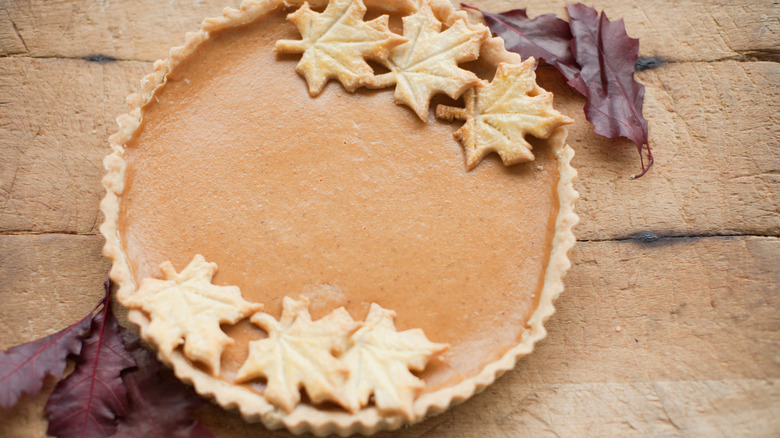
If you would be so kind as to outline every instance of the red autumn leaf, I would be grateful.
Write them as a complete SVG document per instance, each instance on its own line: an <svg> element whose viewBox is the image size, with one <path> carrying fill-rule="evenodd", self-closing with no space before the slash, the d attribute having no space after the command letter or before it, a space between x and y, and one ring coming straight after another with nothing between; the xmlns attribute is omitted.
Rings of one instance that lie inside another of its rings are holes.
<svg viewBox="0 0 780 438"><path fill-rule="evenodd" d="M604 14L599 15L596 10L581 4L566 6L570 16L569 24L551 14L529 19L525 10L515 10L497 14L481 11L492 32L505 40L507 49L514 51L525 57L534 57L543 60L560 71L567 80L567 84L582 94L587 98L585 109L586 118L594 125L594 132L609 138L626 137L635 143L639 152L642 171L637 177L644 175L653 163L653 156L649 146L647 122L642 115L644 86L636 82L633 77L638 54L638 40L628 37L622 19L611 23ZM649 160L646 167L642 153L643 147L647 149Z"/></svg>
<svg viewBox="0 0 780 438"><path fill-rule="evenodd" d="M137 369L125 371L122 378L128 389L130 410L127 416L120 421L116 436L128 438L213 438L213 434L201 424L191 418L191 414L204 403L191 389L174 378L169 372L161 371L161 365L154 355L140 346L137 336L131 335L126 338L126 344L133 355L138 365Z"/></svg>
<svg viewBox="0 0 780 438"><path fill-rule="evenodd" d="M7 409L16 404L23 394L34 396L39 392L47 376L60 377L63 373L67 364L67 356L80 354L82 344L82 338L89 330L93 310L86 317L72 325L52 335L21 345L12 347L5 351L0 351L0 407Z"/></svg>
<svg viewBox="0 0 780 438"><path fill-rule="evenodd" d="M572 46L576 61L581 67L581 72L567 83L586 96L588 100L585 107L586 118L595 126L595 132L609 138L626 137L636 144L641 159L642 171L637 177L644 175L653 163L653 157L649 146L647 121L642 115L642 109L645 87L634 80L634 74L639 48L638 40L628 37L622 19L610 22L604 12L600 15L593 9L582 4L566 5L570 16L570 27L574 38ZM642 151L644 145L647 150L650 162L645 166Z"/></svg>
<svg viewBox="0 0 780 438"><path fill-rule="evenodd" d="M480 11L492 33L504 39L506 48L527 57L532 57L543 60L557 69L568 79L573 78L580 69L575 60L571 51L570 43L573 38L568 23L552 14L541 15L533 19L529 19L525 9L517 9L497 14L484 11ZM466 8L479 10L472 6L461 4Z"/></svg>
<svg viewBox="0 0 780 438"><path fill-rule="evenodd" d="M64 372L69 354L77 358L75 371L58 384L44 407L50 421L47 433L59 437L106 437L115 435L123 437L198 438L213 438L211 432L201 424L190 418L192 412L204 403L190 388L175 379L169 371L163 371L160 364L152 354L141 347L137 336L119 326L110 309L110 282L106 280L104 297L92 311L80 321L53 335L0 352L0 407L8 408L14 405L23 393L35 396L40 390L47 375L58 377ZM93 316L96 309L101 306L101 311Z"/></svg>
<svg viewBox="0 0 780 438"><path fill-rule="evenodd" d="M135 365L133 357L127 352L121 336L119 326L110 308L108 281L106 283L106 295L103 301L103 309L92 319L91 334L85 339L73 373L58 383L46 404L45 411L49 418L48 434L58 437L101 438L113 435L117 426L117 418L127 415L127 390L121 379L121 372Z"/></svg>

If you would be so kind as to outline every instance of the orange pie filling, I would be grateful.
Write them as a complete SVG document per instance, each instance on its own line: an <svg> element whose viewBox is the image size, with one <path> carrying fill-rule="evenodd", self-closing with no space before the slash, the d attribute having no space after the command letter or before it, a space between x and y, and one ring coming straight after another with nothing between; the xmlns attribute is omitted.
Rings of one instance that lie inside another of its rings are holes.
<svg viewBox="0 0 780 438"><path fill-rule="evenodd" d="M431 117L423 123L410 108L392 103L392 89L348 91L332 80L317 97L310 96L304 79L294 71L300 56L274 53L276 40L301 38L294 25L285 20L287 11L279 11L253 24L215 32L167 75L167 81L142 109L142 124L125 146L124 188L120 194L117 233L134 283L163 276L159 264L169 260L179 272L199 253L219 266L213 284L239 287L245 301L265 304L264 311L279 320L284 297L308 297L314 321L343 306L357 322L365 319L372 302L395 312L397 331L420 328L432 342L450 344L446 351L434 357L418 376L425 380L425 394L468 380L519 343L538 304L550 260L559 209L559 152L548 141L532 140L535 161L506 167L494 153L470 172L465 169L463 148L452 136L462 123L446 123ZM235 342L223 351L218 379L231 383L248 355L248 342L267 337L265 332L245 319L221 327ZM265 382L259 378L240 385L262 395Z"/></svg>

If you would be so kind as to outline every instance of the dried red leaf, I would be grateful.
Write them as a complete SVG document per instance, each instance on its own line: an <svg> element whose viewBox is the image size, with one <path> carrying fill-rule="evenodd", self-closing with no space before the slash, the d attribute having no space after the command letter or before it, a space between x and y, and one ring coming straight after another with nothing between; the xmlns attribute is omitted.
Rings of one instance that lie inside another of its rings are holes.
<svg viewBox="0 0 780 438"><path fill-rule="evenodd" d="M81 353L77 359L75 370L57 385L46 404L45 411L49 418L48 434L58 437L101 438L113 435L117 426L117 418L127 415L128 399L127 390L122 381L121 376L122 371L134 366L135 362L126 349L121 336L119 326L110 308L109 289L107 281L103 308L92 320L90 335L84 340Z"/></svg>
<svg viewBox="0 0 780 438"><path fill-rule="evenodd" d="M595 132L609 138L626 137L635 143L639 152L642 171L637 177L644 175L653 163L653 156L649 146L647 122L642 115L644 86L636 82L633 77L638 54L638 40L628 37L622 20L610 22L604 13L600 16L596 10L582 4L566 5L570 16L569 24L549 13L530 20L524 10L515 10L497 14L481 11L492 32L505 40L507 49L514 51L525 57L533 57L544 60L562 73L568 84L587 98L585 109L586 118L594 125ZM649 160L646 167L642 152L643 147L647 150ZM462 5L475 10L472 6Z"/></svg>
<svg viewBox="0 0 780 438"><path fill-rule="evenodd" d="M23 394L34 396L39 392L47 376L59 378L63 373L67 364L67 356L80 354L82 346L82 339L90 327L93 310L86 317L70 326L52 335L21 345L12 347L5 351L0 351L0 407L7 409L16 404Z"/></svg>
<svg viewBox="0 0 780 438"><path fill-rule="evenodd" d="M568 23L552 14L541 15L533 19L528 18L525 9L518 9L496 14L484 11L480 11L492 33L504 39L506 49L521 54L524 58L531 57L542 60L558 69L568 80L581 70L574 58L569 44L573 38ZM480 10L472 6L461 4L466 8Z"/></svg>
<svg viewBox="0 0 780 438"><path fill-rule="evenodd" d="M588 98L585 108L586 117L594 126L595 132L609 138L626 137L636 144L640 156L642 171L637 177L644 175L653 163L652 153L649 146L647 121L642 114L642 109L645 87L634 80L634 74L639 48L638 39L628 38L623 20L610 21L603 12L599 15L596 10L582 4L566 5L570 18L570 27L574 38L572 47L576 61L581 67L581 72L567 83ZM647 150L650 162L645 166L642 151L643 145Z"/></svg>
<svg viewBox="0 0 780 438"><path fill-rule="evenodd" d="M128 389L130 410L127 417L121 419L115 436L127 438L213 438L213 434L201 424L191 418L191 414L204 403L191 389L177 380L168 372L162 370L160 363L151 352L142 348L136 335L131 335L125 342L132 353L138 365L137 369L127 371L121 376Z"/></svg>
<svg viewBox="0 0 780 438"><path fill-rule="evenodd" d="M56 386L45 407L49 420L48 434L60 437L107 437L115 435L124 437L197 438L213 438L213 434L204 426L191 418L191 414L204 403L191 389L174 378L170 372L163 370L153 354L142 348L137 336L119 326L110 308L110 282L106 280L104 297L92 311L80 321L53 335L0 352L0 407L8 408L14 405L23 394L36 395L40 390L47 375L58 377L64 372L69 354L77 358L75 371ZM92 315L102 305L100 313Z"/></svg>

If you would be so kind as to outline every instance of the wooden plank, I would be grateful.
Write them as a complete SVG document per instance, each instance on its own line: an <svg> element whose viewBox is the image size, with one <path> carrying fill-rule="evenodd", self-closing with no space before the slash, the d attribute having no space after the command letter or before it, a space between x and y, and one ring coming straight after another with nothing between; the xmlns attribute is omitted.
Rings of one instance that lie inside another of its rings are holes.
<svg viewBox="0 0 780 438"><path fill-rule="evenodd" d="M236 6L237 0L160 1L154 0L77 2L73 1L19 0L0 4L0 56L20 53L37 57L82 57L99 54L116 58L152 61L167 56L168 48L182 43L184 32L195 30L203 17L218 15L224 6ZM760 0L741 1L737 4L729 1L689 0L685 1L639 0L624 2L613 0L597 0L588 4L605 11L611 19L624 18L630 35L641 39L641 56L657 56L674 61L710 60L734 57L777 57L780 29L774 4ZM564 0L519 3L512 0L475 0L471 4L496 12L528 6L530 16L552 12L565 17Z"/></svg>
<svg viewBox="0 0 780 438"><path fill-rule="evenodd" d="M626 176L639 170L639 158L634 144L624 139L611 140L594 134L582 111L585 99L569 89L551 68L539 69L540 83L555 93L557 107L577 120L570 128L569 142L577 152L572 164L580 171L576 186L582 197L576 208L582 219L575 231L579 239L598 240L623 237L639 231L651 231L658 235L754 234L777 235L780 231L780 91L780 64L767 62L746 63L726 61L714 63L682 63L640 73L637 78L647 86L643 113L649 122L650 141L656 160L654 168L639 181L630 180Z"/></svg>
<svg viewBox="0 0 780 438"><path fill-rule="evenodd" d="M688 436L732 436L739 435L755 437L776 437L780 427L780 418L777 414L780 403L780 379L762 380L714 381L678 382L656 382L654 387L672 423ZM742 410L749 405L754 411L747 415Z"/></svg>
<svg viewBox="0 0 780 438"><path fill-rule="evenodd" d="M571 129L570 142L577 152L574 162L581 175L575 184L582 197L577 209L583 220L575 231L582 240L603 240L649 230L659 235L744 234L776 235L780 229L780 149L776 146L780 133L780 63L761 63L731 62L674 64L639 75L648 86L644 113L650 122L651 139L658 165L639 182L627 178L639 168L636 149L628 140L609 140L594 134L582 111L584 99L569 89L551 68L539 69L540 82L556 93L556 105L578 121ZM114 117L125 110L124 96L137 87L138 79L151 69L148 63L116 62L101 64L79 60L0 58L0 94L5 105L0 106L0 161L9 165L0 167L0 231L17 231L95 233L99 224L98 203L103 194L99 181L103 174L101 161L107 150L107 138L115 128Z"/></svg>
<svg viewBox="0 0 780 438"><path fill-rule="evenodd" d="M0 163L0 232L30 231L41 232L95 233L103 218L98 212L98 204L103 195L100 181L105 172L101 160L109 151L107 137L116 130L115 117L126 110L125 97L137 87L141 77L151 70L151 64L134 62L101 64L77 60L13 58L0 59Z"/></svg>
<svg viewBox="0 0 780 438"><path fill-rule="evenodd" d="M0 239L0 278L2 282L0 289L0 300L3 304L0 308L0 350L52 334L83 318L98 302L104 293L101 285L107 277L109 262L103 258L101 253L103 240L101 236L51 235L2 235Z"/></svg>
<svg viewBox="0 0 780 438"><path fill-rule="evenodd" d="M0 54L6 55L25 54L29 53L27 48L8 10L3 8L6 4L0 5L0 35Z"/></svg>
<svg viewBox="0 0 780 438"><path fill-rule="evenodd" d="M773 437L780 426L775 407L780 403L780 380L734 380L699 382L594 383L584 384L538 384L523 386L508 384L503 380L467 402L410 428L377 434L376 438L491 437L568 437L572 436L615 437L635 437L658 436L671 437L704 436L713 438L734 436ZM261 425L244 423L237 415L225 415L214 405L200 411L199 418L220 438L247 438L259 436L292 438L288 432L267 432ZM753 412L745 412L748 405Z"/></svg>
<svg viewBox="0 0 780 438"><path fill-rule="evenodd" d="M120 59L153 61L167 56L169 48L184 43L184 33L196 30L204 17L219 15L225 6L235 6L241 2L234 0L174 1L144 0L126 1L112 1L102 0L85 2L36 0L20 0L1 3L0 8L0 30L0 56L22 53L33 57L60 57L79 58L95 55L102 55Z"/></svg>
<svg viewBox="0 0 780 438"><path fill-rule="evenodd" d="M491 388L477 398L453 410L448 419L429 427L425 423L399 435L407 437L428 436L450 437L455 436L469 437L476 436L505 437L529 436L534 437L604 436L625 437L667 436L676 437L694 436L725 437L737 435L771 437L778 429L780 422L772 413L780 398L779 381L738 381L729 380L714 382L656 382L638 383L542 384L527 386L515 385ZM493 401L497 395L503 397L504 403L497 404ZM697 409L701 410L695 419L687 415ZM753 412L745 412L748 405Z"/></svg>
<svg viewBox="0 0 780 438"><path fill-rule="evenodd" d="M731 58L744 59L756 58L777 60L780 56L780 22L777 18L776 5L760 0L742 0L738 2L727 0L681 0L635 0L631 1L596 0L587 2L587 5L605 12L610 20L624 19L628 35L640 39L640 57L657 57L671 61L707 61ZM529 15L533 17L545 13L553 13L565 19L564 4L574 2L564 1L526 2L520 4L513 0L490 1L491 10L500 11L527 6Z"/></svg>
<svg viewBox="0 0 780 438"><path fill-rule="evenodd" d="M491 388L463 405L422 424L403 431L396 436L472 436L483 430L489 436L514 436L521 431L532 435L689 436L721 436L748 431L750 436L770 436L780 428L778 416L772 414L780 400L780 364L777 360L780 330L780 238L730 237L724 238L665 239L649 245L629 241L581 242L575 249L566 291L557 303L558 311L548 323L549 337ZM100 297L100 285L108 267L99 254L99 236L46 235L0 236L0 278L12 279L0 293L5 305L0 311L2 347L43 336L83 316ZM216 407L207 407L200 415L219 436L244 437L263 435L262 426L245 424L233 413L225 413ZM0 414L0 427L13 431L44 430L40 409L45 401L40 398L24 400L18 408ZM66 304L40 309L54 298ZM290 436L281 432L271 436Z"/></svg>
<svg viewBox="0 0 780 438"><path fill-rule="evenodd" d="M613 383L512 385L506 376L497 383L463 404L414 426L396 431L376 434L376 438L494 437L532 436L537 437L594 436L638 437L653 436L683 437L690 436L722 437L741 436L773 438L780 429L780 418L776 414L776 408L780 402L780 380L743 380ZM48 396L54 386L54 381L50 381L38 397L24 401L8 411L0 411L0 429L6 438L28 438L32 436L44 436L48 423L40 416ZM285 431L269 431L259 424L246 423L235 413L222 410L219 406L209 404L198 411L197 416L218 438L249 438L253 437L290 438L295 436Z"/></svg>
<svg viewBox="0 0 780 438"><path fill-rule="evenodd" d="M780 238L731 237L693 239L683 238L665 239L652 244L643 244L630 241L579 242L571 258L574 266L565 279L567 291L556 304L557 312L547 325L549 336L537 351L520 364L516 372L522 375L522 384L619 381L624 382L729 379L780 378L780 365L777 361L780 344Z"/></svg>

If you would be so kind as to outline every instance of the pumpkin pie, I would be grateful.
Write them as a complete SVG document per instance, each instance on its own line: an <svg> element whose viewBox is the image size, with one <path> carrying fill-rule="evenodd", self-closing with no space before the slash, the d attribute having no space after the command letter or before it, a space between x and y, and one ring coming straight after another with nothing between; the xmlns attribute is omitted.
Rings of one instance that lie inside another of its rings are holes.
<svg viewBox="0 0 780 438"><path fill-rule="evenodd" d="M560 292L574 236L572 149L565 144L567 117L552 109L552 94L536 85L532 62L505 50L502 40L445 1L429 0L300 2L275 0L247 0L238 8L208 19L142 81L140 92L128 97L129 113L118 118L120 131L111 137L112 153L105 158L104 253L113 260L111 277L119 286L117 300L129 309L129 318L177 376L224 407L237 409L247 420L300 433L369 433L421 420L471 396L508 370L546 334L542 324L554 311L552 303Z"/></svg>

